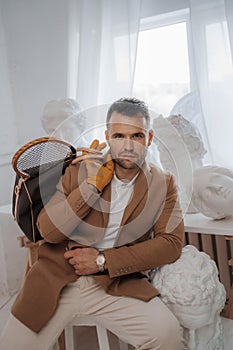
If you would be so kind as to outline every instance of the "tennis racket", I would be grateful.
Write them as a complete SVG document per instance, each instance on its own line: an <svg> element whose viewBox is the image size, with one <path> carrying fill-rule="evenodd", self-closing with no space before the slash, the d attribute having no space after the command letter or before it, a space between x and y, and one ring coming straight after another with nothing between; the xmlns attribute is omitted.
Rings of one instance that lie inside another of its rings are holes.
<svg viewBox="0 0 233 350"><path fill-rule="evenodd" d="M12 164L13 168L18 175L23 178L26 179L30 177L35 177L51 168L60 164L68 165L71 161L71 160L76 158L76 149L70 144L64 141L57 138L47 137L42 137L29 142L20 148L14 155L12 159Z"/></svg>

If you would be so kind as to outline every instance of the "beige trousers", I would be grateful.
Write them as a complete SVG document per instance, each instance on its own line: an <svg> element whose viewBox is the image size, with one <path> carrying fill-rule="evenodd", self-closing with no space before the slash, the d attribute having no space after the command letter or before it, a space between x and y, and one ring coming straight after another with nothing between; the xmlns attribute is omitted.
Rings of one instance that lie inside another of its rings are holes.
<svg viewBox="0 0 233 350"><path fill-rule="evenodd" d="M76 315L90 315L101 324L125 342L130 344L139 350L181 350L185 347L182 344L182 331L177 320L174 316L158 297L153 298L150 302L144 302L135 298L123 297L117 297L106 294L102 287L95 282L91 276L82 276L75 282L70 284L63 290L58 307L54 315L43 329L38 334L32 331L11 315L0 338L0 350L48 350L55 342L69 321Z"/></svg>

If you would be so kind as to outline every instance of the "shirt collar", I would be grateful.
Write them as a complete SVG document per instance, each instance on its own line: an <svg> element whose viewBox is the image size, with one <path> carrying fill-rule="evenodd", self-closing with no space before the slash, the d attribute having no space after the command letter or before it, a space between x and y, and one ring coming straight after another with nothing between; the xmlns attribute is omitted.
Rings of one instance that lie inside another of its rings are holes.
<svg viewBox="0 0 233 350"><path fill-rule="evenodd" d="M133 186L138 176L140 171L139 170L135 176L134 176L132 180L128 181L129 180L121 180L118 178L117 177L115 173L114 172L114 176L113 179L112 184L117 187L129 187Z"/></svg>

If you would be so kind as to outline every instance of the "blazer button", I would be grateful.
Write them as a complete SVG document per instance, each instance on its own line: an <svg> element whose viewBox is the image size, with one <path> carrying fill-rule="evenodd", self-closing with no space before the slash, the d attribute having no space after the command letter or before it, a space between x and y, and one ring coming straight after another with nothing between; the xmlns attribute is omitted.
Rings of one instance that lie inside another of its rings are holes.
<svg viewBox="0 0 233 350"><path fill-rule="evenodd" d="M81 199L77 201L77 207L81 206L81 205L83 202Z"/></svg>

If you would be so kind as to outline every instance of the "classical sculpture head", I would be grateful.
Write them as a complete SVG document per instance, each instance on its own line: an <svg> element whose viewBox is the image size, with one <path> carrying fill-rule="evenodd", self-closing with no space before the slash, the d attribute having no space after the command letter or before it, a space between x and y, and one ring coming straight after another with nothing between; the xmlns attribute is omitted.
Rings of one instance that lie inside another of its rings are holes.
<svg viewBox="0 0 233 350"><path fill-rule="evenodd" d="M193 245L186 245L182 250L181 257L173 263L164 265L158 269L152 281L153 285L159 290L162 300L174 314L184 328L184 335L189 349L222 349L223 342L222 333L222 327L220 313L225 304L226 298L226 294L224 286L219 280L217 267L214 261L206 253L198 251Z"/></svg>
<svg viewBox="0 0 233 350"><path fill-rule="evenodd" d="M195 170L193 174L193 202L197 209L205 215L212 218L217 219L221 219L233 215L233 171L223 167L217 166L204 166L200 168Z"/></svg>
<svg viewBox="0 0 233 350"><path fill-rule="evenodd" d="M206 152L201 136L195 125L180 115L172 115L167 118L160 116L154 119L153 124L155 134L154 141L157 145L161 164L165 170L171 172L176 178L180 191L181 204L184 211L193 212L197 211L192 202L191 201L192 178L193 170L202 166L203 165L202 160Z"/></svg>
<svg viewBox="0 0 233 350"><path fill-rule="evenodd" d="M180 157L181 156L186 157L188 162L188 157L186 153L188 153L194 168L202 166L202 160L206 152L200 133L196 126L191 122L186 119L181 115L172 115L164 119L161 115L160 117L154 119L153 124L155 132L155 141L158 147L160 154L160 159L163 166L166 170L171 170L170 167L173 168L172 162L176 161L176 157ZM180 143L180 147L177 147L178 142Z"/></svg>
<svg viewBox="0 0 233 350"><path fill-rule="evenodd" d="M76 100L69 98L66 98L58 100L51 100L44 105L43 113L41 117L41 122L42 126L47 133L51 136L57 137L63 139L72 144L76 146L79 141L80 135L84 132L86 124L85 116ZM83 143L82 146L86 146Z"/></svg>

